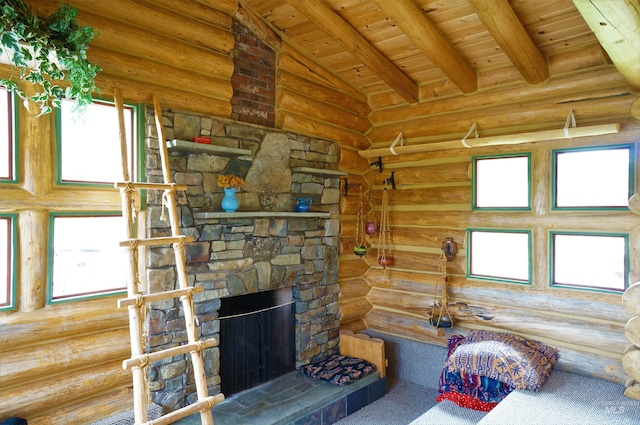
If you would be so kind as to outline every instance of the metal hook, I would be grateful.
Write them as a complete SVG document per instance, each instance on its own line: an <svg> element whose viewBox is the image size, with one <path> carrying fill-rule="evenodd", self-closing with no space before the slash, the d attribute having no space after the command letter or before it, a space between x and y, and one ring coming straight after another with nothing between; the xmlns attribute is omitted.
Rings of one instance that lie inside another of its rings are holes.
<svg viewBox="0 0 640 425"><path fill-rule="evenodd" d="M397 189L396 188L395 178L394 176L395 172L392 172L390 177L387 179L383 180L383 184L391 184L393 190Z"/></svg>
<svg viewBox="0 0 640 425"><path fill-rule="evenodd" d="M379 168L379 173L382 173L383 169L382 157L380 156L379 156L377 161L370 163L370 165L374 166Z"/></svg>

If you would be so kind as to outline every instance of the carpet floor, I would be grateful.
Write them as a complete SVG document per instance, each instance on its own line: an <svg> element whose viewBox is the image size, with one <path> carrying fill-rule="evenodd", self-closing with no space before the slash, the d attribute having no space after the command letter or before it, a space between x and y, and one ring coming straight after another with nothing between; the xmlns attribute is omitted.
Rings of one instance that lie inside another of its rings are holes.
<svg viewBox="0 0 640 425"><path fill-rule="evenodd" d="M392 377L388 377L389 381L388 386L388 393L383 397L371 404L336 422L336 425L406 425L410 423L436 404L435 399L437 395L437 390L429 388L413 383L405 381Z"/></svg>

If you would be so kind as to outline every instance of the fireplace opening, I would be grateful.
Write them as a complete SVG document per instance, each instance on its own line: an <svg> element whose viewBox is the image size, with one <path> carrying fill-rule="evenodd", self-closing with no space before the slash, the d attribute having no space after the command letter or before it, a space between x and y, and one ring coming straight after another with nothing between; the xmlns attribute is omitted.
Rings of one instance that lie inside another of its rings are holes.
<svg viewBox="0 0 640 425"><path fill-rule="evenodd" d="M226 397L276 378L295 369L295 305L292 301L292 288L284 288L275 290L221 299L220 318L220 368L221 390Z"/></svg>

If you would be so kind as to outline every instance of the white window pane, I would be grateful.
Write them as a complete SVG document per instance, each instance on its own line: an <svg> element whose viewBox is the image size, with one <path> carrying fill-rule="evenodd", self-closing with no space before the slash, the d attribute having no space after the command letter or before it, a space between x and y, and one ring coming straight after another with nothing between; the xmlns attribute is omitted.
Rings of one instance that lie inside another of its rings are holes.
<svg viewBox="0 0 640 425"><path fill-rule="evenodd" d="M562 152L557 154L556 167L556 207L627 207L629 195L629 173L630 149L623 149L610 149L586 150L571 152Z"/></svg>
<svg viewBox="0 0 640 425"><path fill-rule="evenodd" d="M10 305L12 284L12 257L11 252L12 248L11 227L11 220L8 218L0 218L0 307Z"/></svg>
<svg viewBox="0 0 640 425"><path fill-rule="evenodd" d="M567 285L573 285L592 288L601 288L624 291L625 287L625 238L614 236L570 235L555 234L554 239L554 284Z"/></svg>
<svg viewBox="0 0 640 425"><path fill-rule="evenodd" d="M90 105L81 117L73 111L73 102L65 100L62 104L61 111L61 156L60 160L61 166L60 177L63 182L92 182L111 183L122 180L121 151L120 145L119 126L116 108L112 105L97 103ZM132 163L131 153L132 139L132 123L133 111L129 108L124 108L124 114L128 148L129 162Z"/></svg>
<svg viewBox="0 0 640 425"><path fill-rule="evenodd" d="M11 142L12 144L12 133L11 106L9 93L5 88L0 88L0 179L13 179L12 172L12 166L11 162L13 159Z"/></svg>
<svg viewBox="0 0 640 425"><path fill-rule="evenodd" d="M121 216L104 216L74 217L60 216L54 218L52 300L74 296L92 294L124 289L126 285L125 275L126 257L119 246L119 242L125 239L125 229Z"/></svg>
<svg viewBox="0 0 640 425"><path fill-rule="evenodd" d="M506 157L504 158L489 158L476 160L476 207L481 208L527 208L529 204L529 172L528 157Z"/></svg>
<svg viewBox="0 0 640 425"><path fill-rule="evenodd" d="M470 267L470 275L522 281L529 281L529 233L494 232L472 231L470 237L471 260Z"/></svg>

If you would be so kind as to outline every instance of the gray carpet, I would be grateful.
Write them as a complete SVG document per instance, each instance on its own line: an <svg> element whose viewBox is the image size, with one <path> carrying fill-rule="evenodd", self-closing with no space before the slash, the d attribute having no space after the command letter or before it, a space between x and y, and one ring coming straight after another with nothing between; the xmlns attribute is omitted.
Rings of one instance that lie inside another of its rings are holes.
<svg viewBox="0 0 640 425"><path fill-rule="evenodd" d="M437 390L429 388L413 383L389 377L389 391L384 397L350 415L335 423L338 425L406 425L410 423L436 404L435 399L437 395Z"/></svg>

